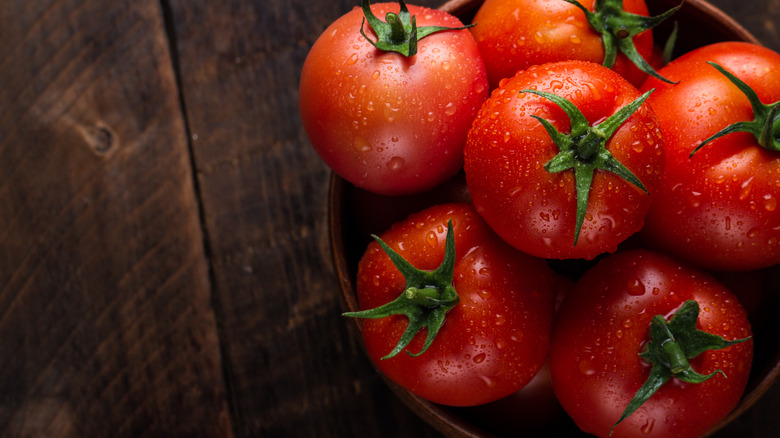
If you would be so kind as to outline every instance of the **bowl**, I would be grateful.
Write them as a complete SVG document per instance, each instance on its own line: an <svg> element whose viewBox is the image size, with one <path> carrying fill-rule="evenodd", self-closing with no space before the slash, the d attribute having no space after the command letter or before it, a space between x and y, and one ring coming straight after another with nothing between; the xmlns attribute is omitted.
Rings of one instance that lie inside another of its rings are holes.
<svg viewBox="0 0 780 438"><path fill-rule="evenodd" d="M334 266L339 282L344 309L350 311L359 310L355 288L357 264L373 234L380 234L393 223L436 203L470 201L462 171L449 181L425 193L407 196L392 197L373 194L357 188L334 174L331 178L329 193L329 235ZM552 409L553 416L533 418L534 424L523 425L510 415L501 417L501 402L489 407L456 408L439 405L416 396L383 376L386 383L399 398L424 420L444 435L451 437L489 437L509 434L518 435L518 426L526 433L543 432L545 436L575 437L584 435L562 409ZM734 40L758 43L757 39L738 23L717 8L702 0L687 0L673 17L654 29L654 36L660 45L667 39L675 20L680 23L675 53L680 54L701 46L717 42ZM743 303L751 318L754 334L754 359L748 384L741 400L731 413L708 433L713 434L752 406L780 375L780 337L776 336L779 324L765 309L777 308L778 303L757 302ZM765 289L780 283L780 269L776 267L749 274L750 279L741 274L724 275L721 279L728 285L739 287ZM484 0L450 0L439 8L458 17L464 22L470 22ZM680 0L656 0L647 3L652 16L679 5ZM349 319L349 323L362 344L360 319ZM780 294L767 294L776 301L780 299Z"/></svg>

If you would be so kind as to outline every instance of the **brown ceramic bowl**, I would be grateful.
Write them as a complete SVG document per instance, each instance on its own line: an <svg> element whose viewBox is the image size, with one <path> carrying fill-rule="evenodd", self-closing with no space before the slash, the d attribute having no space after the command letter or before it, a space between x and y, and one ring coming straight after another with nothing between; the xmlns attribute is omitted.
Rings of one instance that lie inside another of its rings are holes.
<svg viewBox="0 0 780 438"><path fill-rule="evenodd" d="M370 239L370 234L380 234L394 222L405 218L410 214L436 203L469 200L462 172L448 182L426 193L412 196L388 197L372 194L356 188L334 174L331 180L329 206L330 236L334 264L339 280L345 309L352 311L358 310L355 288L357 264ZM777 268L751 274L749 278L739 274L724 275L722 280L733 287L745 289L743 303L750 313L754 334L754 357L751 377L742 399L732 413L709 433L713 433L748 409L773 383L780 373L780 339L777 335L778 322L762 312L768 308L776 307L779 303L750 302L751 293L768 291L772 284L780 284L780 273ZM513 435L530 433L516 418L503 418L495 413L501 410L500 404L488 410L477 408L452 408L425 401L386 379L387 383L398 397L430 424L445 435L452 437L483 437L500 436L511 431ZM759 43L750 33L724 13L703 0L686 0L682 8L669 20L653 31L658 42L665 42L674 20L680 23L676 52L680 54L700 46L720 41L737 40ZM563 411L552 417L532 419L537 423L529 426L531 435L574 437L583 435ZM470 22L483 0L450 0L439 8L457 16L464 22ZM648 2L651 14L655 15L679 4L681 0L654 0ZM361 329L359 320L353 318L352 323L358 337ZM776 293L766 293L775 300L779 299ZM518 417L516 412L505 417ZM538 403L551 403L547 400Z"/></svg>

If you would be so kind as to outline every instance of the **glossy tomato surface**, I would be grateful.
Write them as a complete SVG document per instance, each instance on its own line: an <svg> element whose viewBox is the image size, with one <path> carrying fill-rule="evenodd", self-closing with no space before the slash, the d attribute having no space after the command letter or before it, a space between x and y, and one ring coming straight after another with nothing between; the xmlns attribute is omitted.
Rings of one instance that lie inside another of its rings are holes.
<svg viewBox="0 0 780 438"><path fill-rule="evenodd" d="M658 72L680 83L670 86L654 79L646 81L642 89L657 89L648 100L657 113L665 139L667 161L664 176L656 201L649 212L643 234L649 244L704 268L716 270L750 270L780 264L780 152L767 150L759 146L757 139L749 133L732 133L706 144L691 158L690 153L703 141L727 126L738 122L753 120L753 112L746 96L721 73L706 62L715 62L748 84L766 105L780 100L780 55L766 48L747 43L729 42L710 45L690 52L673 61Z"/></svg>
<svg viewBox="0 0 780 438"><path fill-rule="evenodd" d="M342 177L357 186L372 192L388 195L410 194L427 190L453 176L462 166L462 150L467 131L479 107L488 95L486 72L475 42L468 30L450 30L434 33L418 41L418 53L408 58L400 53L380 51L360 34L364 13L357 7L330 25L314 44L303 66L299 90L299 105L303 125L312 145L326 164ZM463 27L458 19L442 11L407 5L418 27L429 26ZM370 6L374 14L382 20L387 12L399 12L399 3L380 3ZM377 37L367 24L362 24L364 32L373 41Z"/></svg>
<svg viewBox="0 0 780 438"><path fill-rule="evenodd" d="M428 208L394 225L379 237L415 267L425 270L434 270L443 260L448 219L452 219L455 236L456 258L453 283L461 301L448 312L443 326L429 348L419 356L414 357L403 352L389 359L380 359L391 351L407 327L407 317L399 315L378 319L361 319L363 336L368 354L379 370L396 383L427 400L453 406L470 406L493 401L517 391L531 380L545 361L552 323L554 300L554 276L544 261L523 254L508 246L494 234L469 204L446 204ZM371 242L358 266L357 292L360 309L372 309L396 299L405 288L405 280L376 242ZM426 336L423 329L406 348L411 354L420 351Z"/></svg>
<svg viewBox="0 0 780 438"><path fill-rule="evenodd" d="M535 65L572 59L603 63L605 55L601 35L592 29L581 9L563 0L486 0L477 12L473 22L477 24L471 30L483 55L491 87L496 88L501 79L511 77L518 71ZM613 69L638 87L648 75L634 66L632 62L623 55L619 53ZM653 40L651 30L635 36L634 43L639 53L646 59L652 58ZM644 0L623 0L624 10L631 13L647 16L648 10ZM594 0L580 0L581 5L592 11L594 7Z"/></svg>
<svg viewBox="0 0 780 438"><path fill-rule="evenodd" d="M482 107L469 133L465 150L465 171L468 188L477 209L495 231L514 247L534 256L559 259L582 258L591 259L602 253L615 251L618 244L639 230L661 178L663 167L663 141L657 120L651 108L645 103L606 141L606 149L644 184L649 194L610 172L596 169L590 189L587 211L578 240L575 246L576 191L573 170L550 173L543 166L559 152L558 148L535 115L547 120L562 133L569 133L569 117L557 105L542 97L520 91L528 89L550 92L568 99L580 110L591 125L600 122L641 96L638 90L615 72L598 64L581 61L568 61L532 67L502 82Z"/></svg>
<svg viewBox="0 0 780 438"><path fill-rule="evenodd" d="M686 300L695 300L700 306L697 328L732 341L751 336L751 327L744 310L736 298L727 288L710 276L659 253L639 249L613 254L602 260L579 280L565 299L558 314L551 344L550 365L553 388L561 404L583 431L605 438L634 395L648 378L651 366L638 356L647 342L651 318L658 314L670 318ZM612 437L700 437L733 410L742 395L750 372L752 357L752 339L720 350L709 350L689 361L697 373L708 374L720 369L724 372L700 384L685 383L674 377L657 391L644 405L613 429Z"/></svg>

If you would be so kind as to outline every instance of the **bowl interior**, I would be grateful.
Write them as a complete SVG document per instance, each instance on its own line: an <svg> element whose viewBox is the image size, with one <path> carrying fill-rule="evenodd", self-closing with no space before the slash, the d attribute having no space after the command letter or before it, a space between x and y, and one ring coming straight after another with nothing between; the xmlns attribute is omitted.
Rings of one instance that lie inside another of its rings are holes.
<svg viewBox="0 0 780 438"><path fill-rule="evenodd" d="M355 288L357 264L370 239L370 233L379 234L393 223L434 203L469 201L462 171L450 181L425 193L410 196L392 197L376 195L357 188L334 174L331 180L329 206L330 237L333 261L339 281L345 309L352 311L358 310ZM736 40L759 43L748 31L724 13L703 0L687 0L675 15L653 31L656 41L661 45L668 38L675 20L679 23L676 55L707 44L724 41ZM751 317L754 333L754 358L752 372L745 394L733 412L709 433L713 433L748 409L773 383L780 373L780 337L776 336L779 323L770 316L761 314L761 310L779 305L762 303ZM394 393L430 424L445 435L455 437L487 437L503 434L505 425L493 418L486 418L480 408L451 408L435 404L419 398L390 381L385 380ZM464 22L470 22L483 0L453 0L443 4L440 8L457 16ZM551 420L544 430L544 436L584 436L561 410L559 417ZM776 267L759 273L758 283L768 288L780 283L780 270ZM679 4L679 0L655 0L648 5L653 16ZM354 318L351 323L356 335L360 334L360 321ZM780 301L780 294L769 293L775 301ZM517 428L512 433L517 436Z"/></svg>

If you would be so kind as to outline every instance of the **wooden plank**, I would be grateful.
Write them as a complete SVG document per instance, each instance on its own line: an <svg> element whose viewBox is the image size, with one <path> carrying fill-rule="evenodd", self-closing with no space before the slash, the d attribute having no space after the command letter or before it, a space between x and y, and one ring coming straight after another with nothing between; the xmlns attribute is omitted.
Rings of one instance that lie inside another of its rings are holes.
<svg viewBox="0 0 780 438"><path fill-rule="evenodd" d="M185 130L160 5L157 1L109 2L97 0L5 1L0 9L0 286L0 435L64 437L103 436L227 436L231 432L198 211Z"/></svg>
<svg viewBox="0 0 780 438"><path fill-rule="evenodd" d="M174 0L170 2L186 110L192 138L198 181L205 213L223 346L238 436L404 436L432 430L410 413L386 388L363 355L344 321L327 242L326 203L329 172L314 153L301 129L297 105L297 87L300 68L311 44L332 20L358 4L352 0L323 2L278 0L210 2L203 0Z"/></svg>

